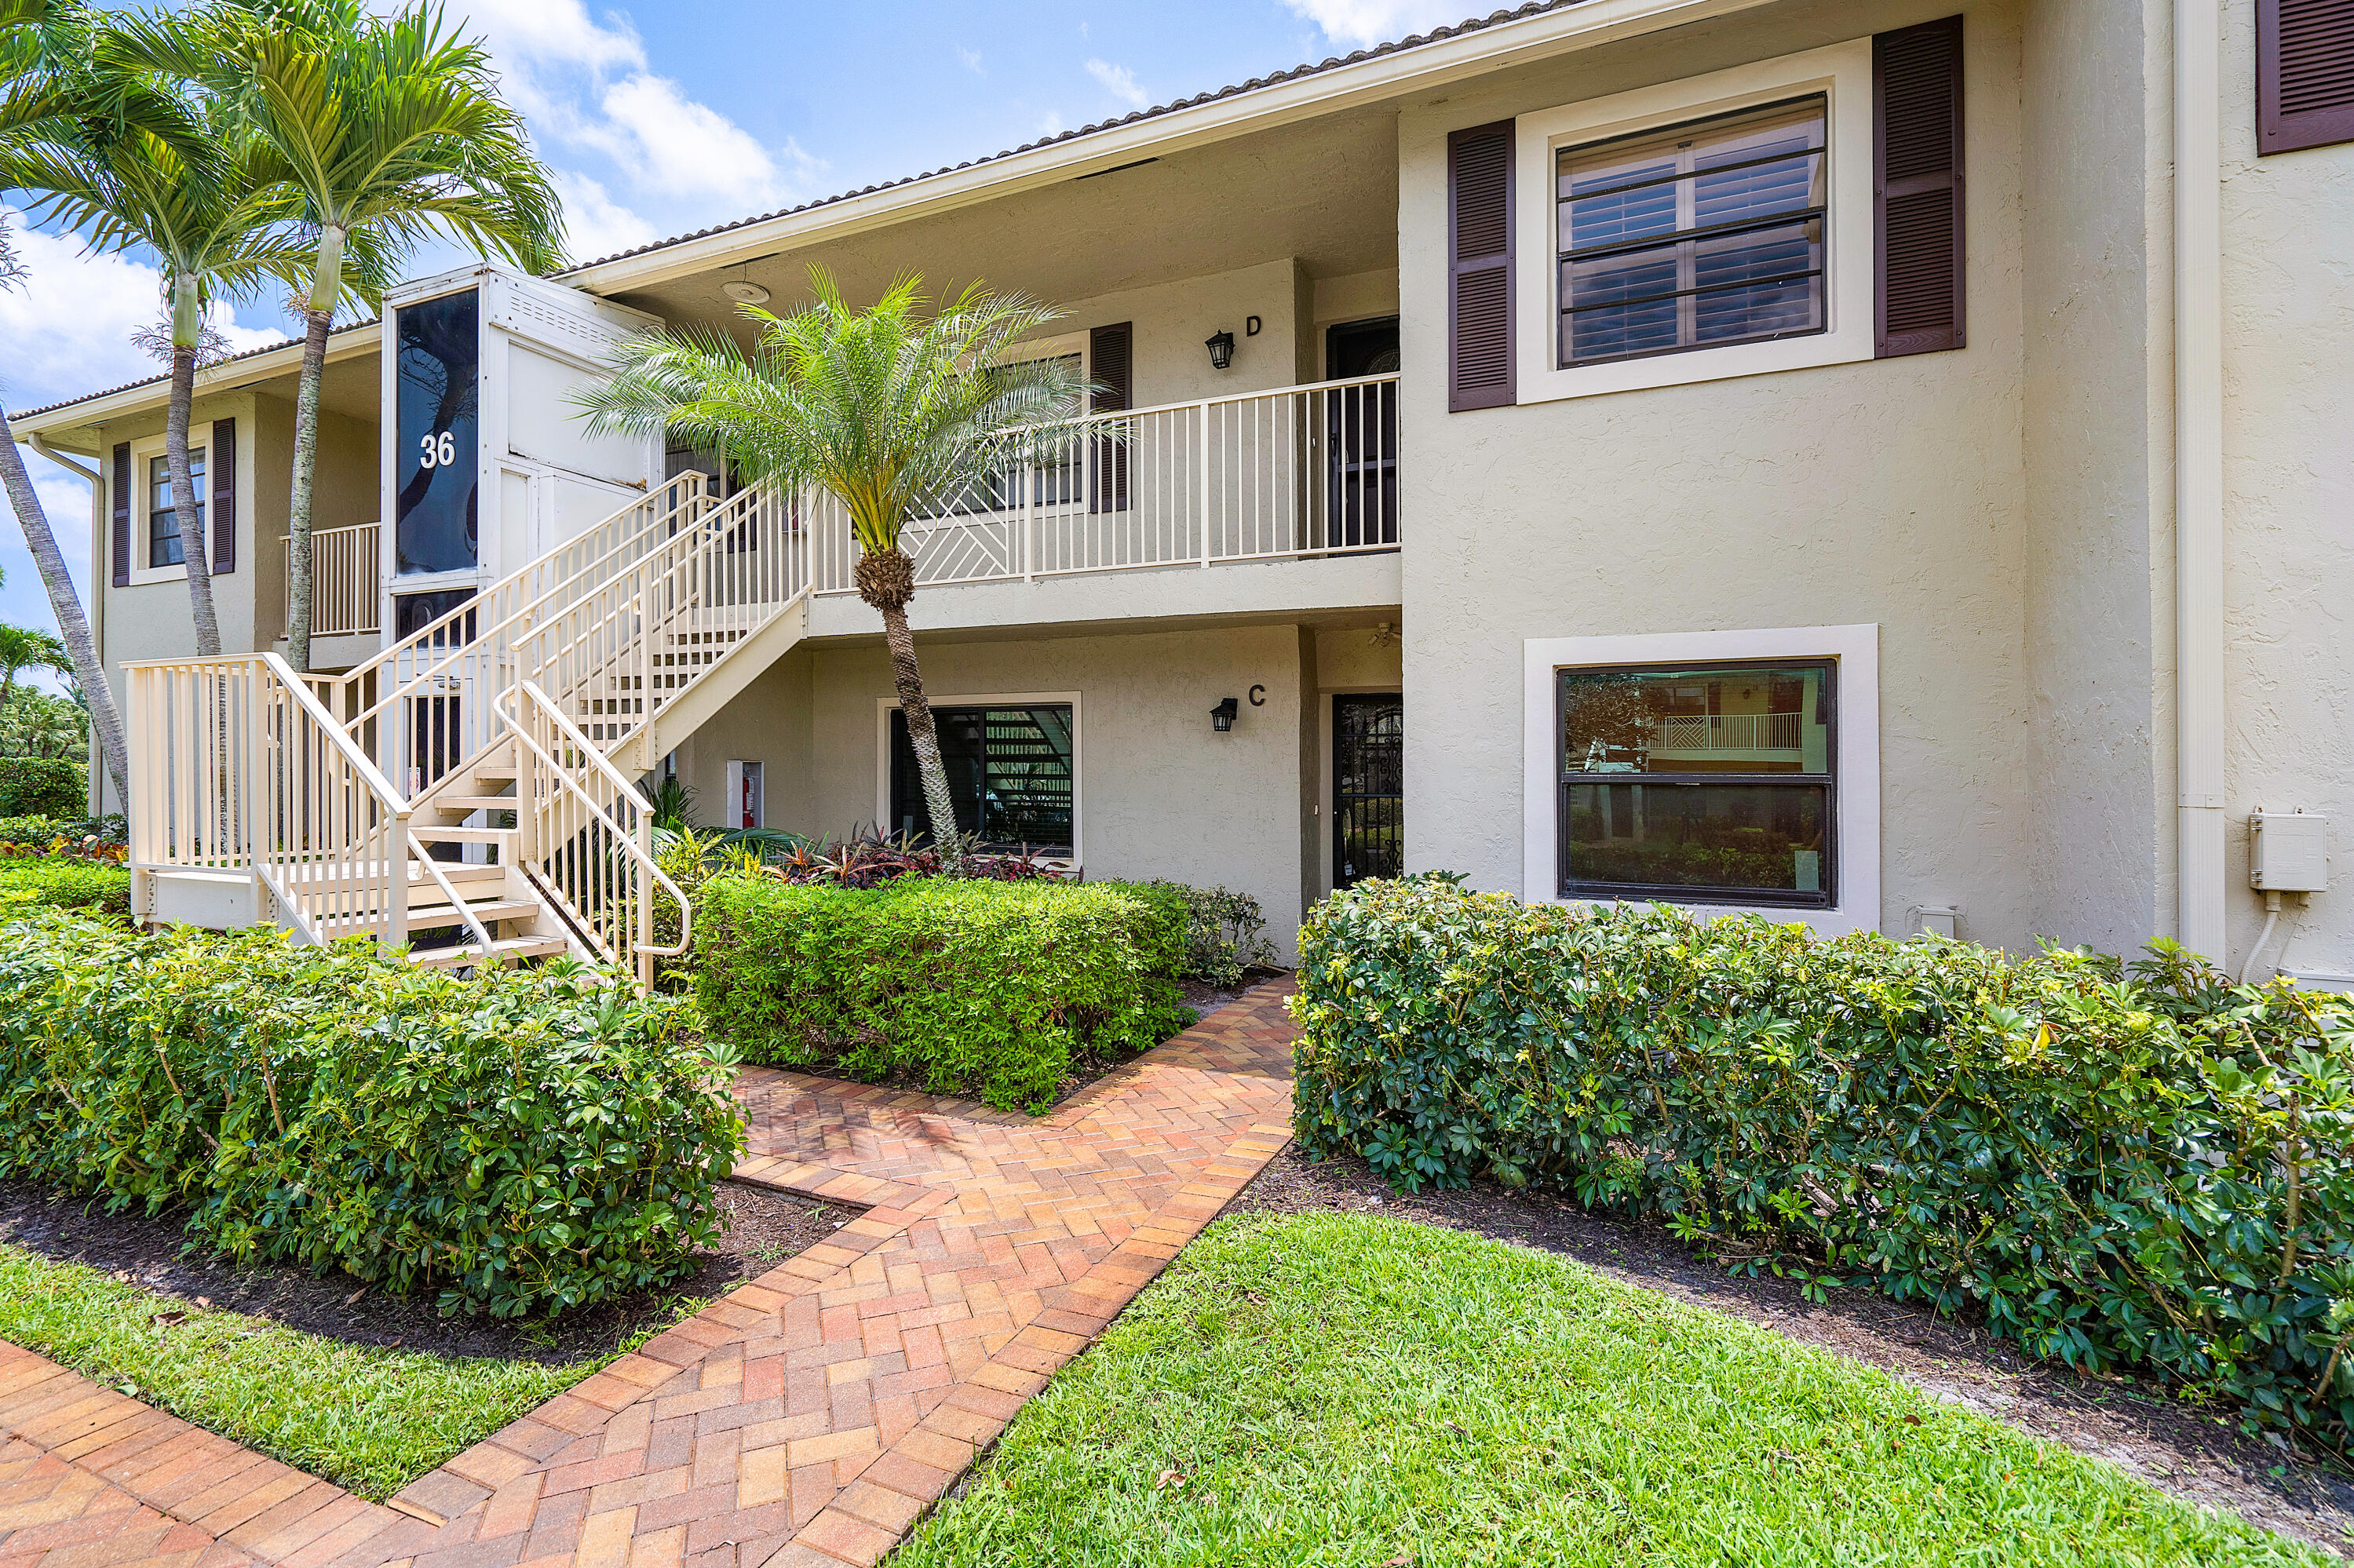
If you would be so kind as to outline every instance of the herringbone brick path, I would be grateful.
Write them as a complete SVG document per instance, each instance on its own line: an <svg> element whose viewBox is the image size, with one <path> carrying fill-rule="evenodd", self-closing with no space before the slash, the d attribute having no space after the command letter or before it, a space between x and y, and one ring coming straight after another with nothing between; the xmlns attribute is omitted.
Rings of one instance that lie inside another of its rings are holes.
<svg viewBox="0 0 2354 1568"><path fill-rule="evenodd" d="M829 1568L875 1563L1062 1364L1084 1347L1281 1147L1288 1135L1290 1027L1280 984L1260 987L1037 1121L956 1101L749 1069L738 1087L750 1137L738 1178L869 1206L860 1219L424 1477L381 1509L210 1436L16 1351L0 1372L0 1568L101 1568L168 1561L172 1568ZM175 1461L140 1466L140 1437L157 1446L217 1445L246 1463L193 1496L175 1485L141 1490L141 1476L179 1473ZM128 1407L114 1444L86 1446L104 1432L61 1386L20 1411L16 1388L47 1388L65 1379Z"/></svg>

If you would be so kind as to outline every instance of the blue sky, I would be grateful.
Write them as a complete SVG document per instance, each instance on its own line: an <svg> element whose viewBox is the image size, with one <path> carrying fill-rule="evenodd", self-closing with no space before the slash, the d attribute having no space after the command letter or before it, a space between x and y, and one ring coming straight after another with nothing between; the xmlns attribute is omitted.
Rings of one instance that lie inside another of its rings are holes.
<svg viewBox="0 0 2354 1568"><path fill-rule="evenodd" d="M445 0L447 15L486 38L565 197L574 256L584 260L674 234L998 152L1038 138L1494 9L1500 0L1182 0L1182 4L1061 0L1019 5L948 3L757 5L724 0L605 7L585 0ZM12 409L38 406L156 373L129 336L158 313L157 275L137 255L89 258L67 236L20 234L30 285L0 297L0 394ZM88 583L88 486L28 450L25 458L85 596ZM55 620L18 530L0 523L0 620L49 629ZM274 302L258 301L222 314L217 323L238 349L283 337L289 323ZM417 276L456 257L421 254L407 270Z"/></svg>

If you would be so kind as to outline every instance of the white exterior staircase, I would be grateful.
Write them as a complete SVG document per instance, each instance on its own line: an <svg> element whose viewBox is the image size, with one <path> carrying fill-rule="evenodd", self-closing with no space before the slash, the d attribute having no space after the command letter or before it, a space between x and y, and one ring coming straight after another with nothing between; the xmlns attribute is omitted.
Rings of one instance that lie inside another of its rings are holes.
<svg viewBox="0 0 2354 1568"><path fill-rule="evenodd" d="M748 490L722 503L690 472L493 586L343 676L300 676L274 653L128 664L132 742L131 861L140 916L222 926L275 922L310 943L367 935L424 964L465 968L564 953L651 972L654 958L682 950L692 915L652 858L650 806L630 780L720 708L805 630L809 557L790 509ZM652 939L658 895L680 908L681 943L662 948Z"/></svg>

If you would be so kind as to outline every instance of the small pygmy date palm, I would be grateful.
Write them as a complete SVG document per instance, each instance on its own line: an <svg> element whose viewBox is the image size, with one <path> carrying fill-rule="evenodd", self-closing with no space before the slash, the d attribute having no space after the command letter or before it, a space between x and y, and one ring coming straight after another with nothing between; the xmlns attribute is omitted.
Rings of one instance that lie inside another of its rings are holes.
<svg viewBox="0 0 2354 1568"><path fill-rule="evenodd" d="M986 485L992 476L1051 446L1053 428L1082 414L1088 387L1058 360L1001 363L1018 342L1061 317L1059 310L1023 297L970 289L934 310L917 277L902 277L871 307L851 308L828 272L811 270L812 303L786 315L742 306L758 336L748 351L720 333L658 331L637 337L620 348L606 383L580 395L594 430L646 436L665 431L691 446L721 453L752 483L788 493L822 488L843 503L861 553L854 577L860 597L880 612L935 840L953 858L961 845L933 719L924 693L906 609L916 589L913 564L899 544L906 522Z"/></svg>

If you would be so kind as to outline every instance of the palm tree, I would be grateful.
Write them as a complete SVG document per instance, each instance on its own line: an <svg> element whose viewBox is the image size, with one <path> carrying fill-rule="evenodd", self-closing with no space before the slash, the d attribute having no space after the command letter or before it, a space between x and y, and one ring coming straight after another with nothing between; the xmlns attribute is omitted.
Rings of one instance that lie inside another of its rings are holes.
<svg viewBox="0 0 2354 1568"><path fill-rule="evenodd" d="M61 639L49 632L0 622L0 710L5 710L14 692L18 675L28 669L71 673L71 659Z"/></svg>
<svg viewBox="0 0 2354 1568"><path fill-rule="evenodd" d="M23 150L76 132L76 112L87 107L74 71L89 59L86 14L46 0L0 0L0 182L13 184L4 170ZM102 762L119 800L127 802L127 755L122 724L81 603L52 530L23 462L4 408L0 408L0 479L41 576L90 715ZM0 226L0 290L20 286L26 274Z"/></svg>
<svg viewBox="0 0 2354 1568"><path fill-rule="evenodd" d="M292 198L277 179L275 159L221 100L213 99L186 108L200 153L192 154L153 128L93 126L67 145L32 148L14 160L14 180L36 193L29 211L82 232L94 251L145 246L159 263L167 304L170 386L166 429L166 459L200 657L217 656L223 651L211 586L207 522L193 483L187 442L195 382L211 305L223 298L248 298L270 279L299 288L310 272L311 245L294 225Z"/></svg>
<svg viewBox="0 0 2354 1568"><path fill-rule="evenodd" d="M313 512L320 388L333 312L349 291L376 307L383 286L415 244L439 233L534 271L548 271L562 261L560 206L546 170L535 158L520 116L501 100L497 78L482 44L445 28L438 7L419 2L387 18L370 15L361 0L223 0L207 9L124 23L125 62L181 73L228 99L275 155L278 175L294 196L315 249L304 302L305 343L298 389L289 529L289 658L298 670L310 668Z"/></svg>
<svg viewBox="0 0 2354 1568"><path fill-rule="evenodd" d="M962 847L932 716L925 696L906 609L916 588L913 564L899 545L908 517L984 486L1013 465L1025 465L1051 447L1053 428L1081 416L1089 387L1056 359L1001 364L1013 346L1064 313L1028 298L970 289L934 313L917 277L903 276L869 309L850 308L828 271L811 269L813 303L788 316L741 306L758 334L749 352L721 333L652 331L622 345L605 382L579 396L594 431L649 436L667 430L693 448L720 451L752 482L790 493L821 487L843 503L862 553L854 575L860 597L880 612L936 842L952 862Z"/></svg>

